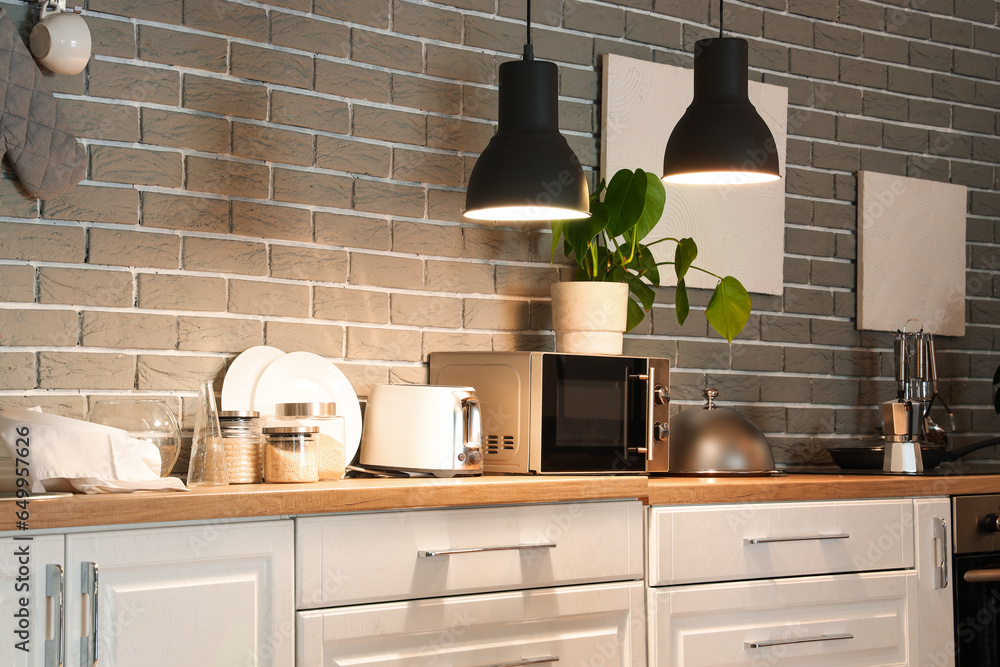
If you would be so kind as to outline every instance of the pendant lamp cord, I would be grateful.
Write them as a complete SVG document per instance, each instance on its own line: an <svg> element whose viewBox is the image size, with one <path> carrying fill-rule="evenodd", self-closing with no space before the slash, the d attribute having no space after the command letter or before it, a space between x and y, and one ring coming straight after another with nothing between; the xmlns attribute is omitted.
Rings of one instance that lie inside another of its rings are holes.
<svg viewBox="0 0 1000 667"><path fill-rule="evenodd" d="M719 38L723 38L723 0L719 0ZM530 0L529 1L530 6Z"/></svg>
<svg viewBox="0 0 1000 667"><path fill-rule="evenodd" d="M533 52L531 26L531 0L526 0L526 42L524 48L524 53L523 60L533 60Z"/></svg>

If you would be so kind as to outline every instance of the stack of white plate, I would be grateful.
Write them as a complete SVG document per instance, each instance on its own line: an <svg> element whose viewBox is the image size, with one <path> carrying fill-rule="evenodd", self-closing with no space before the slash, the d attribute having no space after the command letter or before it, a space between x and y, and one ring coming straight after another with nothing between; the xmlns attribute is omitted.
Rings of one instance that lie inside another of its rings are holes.
<svg viewBox="0 0 1000 667"><path fill-rule="evenodd" d="M356 393L347 377L331 362L323 357L309 352L293 352L287 354L277 348L266 346L256 346L244 351L233 360L224 378L221 400L221 410L253 410L260 413L262 423L275 413L275 404L283 403L335 402L337 407L337 414L345 418L345 461L350 462L354 457L360 444L362 425L361 409Z"/></svg>

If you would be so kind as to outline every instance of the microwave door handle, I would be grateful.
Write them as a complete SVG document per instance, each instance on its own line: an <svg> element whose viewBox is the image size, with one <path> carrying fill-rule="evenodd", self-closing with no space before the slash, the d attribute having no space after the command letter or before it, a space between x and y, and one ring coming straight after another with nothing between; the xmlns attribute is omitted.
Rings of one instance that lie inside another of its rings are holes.
<svg viewBox="0 0 1000 667"><path fill-rule="evenodd" d="M647 374L646 415L646 434L645 441L646 445L645 450L647 461L652 461L654 452L654 421L653 416L656 394L655 369L650 362Z"/></svg>
<svg viewBox="0 0 1000 667"><path fill-rule="evenodd" d="M624 426L625 452L626 460L630 451L646 455L648 460L652 460L653 424L652 416L654 404L655 369L650 365L645 374L633 374L626 370L626 378L624 396ZM647 382L646 407L646 432L644 442L645 446L630 448L628 437L628 418L630 403L630 383L635 380Z"/></svg>
<svg viewBox="0 0 1000 667"><path fill-rule="evenodd" d="M622 413L623 417L623 456L625 461L628 461L629 451L629 419L628 419L630 403L630 386L633 380L639 376L632 374L628 368L625 368L625 379L623 397L623 409Z"/></svg>

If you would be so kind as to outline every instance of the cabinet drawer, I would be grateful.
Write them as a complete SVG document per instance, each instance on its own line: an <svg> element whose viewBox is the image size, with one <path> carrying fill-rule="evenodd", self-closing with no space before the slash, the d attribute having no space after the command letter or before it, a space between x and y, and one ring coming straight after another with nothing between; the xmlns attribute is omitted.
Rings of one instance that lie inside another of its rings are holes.
<svg viewBox="0 0 1000 667"><path fill-rule="evenodd" d="M297 608L301 609L501 590L642 578L642 505L637 501L602 502L352 514L296 519Z"/></svg>
<svg viewBox="0 0 1000 667"><path fill-rule="evenodd" d="M682 583L706 582L908 568L914 565L912 500L874 500L870 501L720 505L693 507L658 507L649 509L649 584L655 586Z"/></svg>
<svg viewBox="0 0 1000 667"><path fill-rule="evenodd" d="M844 667L876 665L886 667L916 664L916 636L906 630L915 619L917 576L912 572L855 574L739 583L682 586L654 590L650 598L650 664L677 667L729 667L767 665L777 667Z"/></svg>
<svg viewBox="0 0 1000 667"><path fill-rule="evenodd" d="M365 665L371 667L425 667L523 665L591 665L640 667L646 663L643 630L643 585L636 582L583 586L368 605L297 613L296 628L298 667L331 667L345 665Z"/></svg>

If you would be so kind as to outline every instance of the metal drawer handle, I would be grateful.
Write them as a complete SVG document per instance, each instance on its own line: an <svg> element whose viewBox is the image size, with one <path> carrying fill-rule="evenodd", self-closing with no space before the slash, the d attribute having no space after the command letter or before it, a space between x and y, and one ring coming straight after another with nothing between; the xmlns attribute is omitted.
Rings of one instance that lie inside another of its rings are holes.
<svg viewBox="0 0 1000 667"><path fill-rule="evenodd" d="M559 662L560 660L559 656L542 656L534 658L528 658L513 662L496 663L483 666L484 667L519 667L527 665L544 664L546 663Z"/></svg>
<svg viewBox="0 0 1000 667"><path fill-rule="evenodd" d="M58 564L47 564L46 569L46 597L52 599L54 607L52 613L52 639L46 637L44 641L44 667L62 667L64 660L64 610L63 587L64 579L62 566Z"/></svg>
<svg viewBox="0 0 1000 667"><path fill-rule="evenodd" d="M769 640L754 642L745 642L745 649L753 649L794 644L831 641L853 639L855 635L847 633L842 634L828 635L796 639L780 640Z"/></svg>
<svg viewBox="0 0 1000 667"><path fill-rule="evenodd" d="M1000 568L992 568L988 569L982 569L970 570L964 573L963 577L966 582L971 583L984 583L1000 581Z"/></svg>
<svg viewBox="0 0 1000 667"><path fill-rule="evenodd" d="M95 562L81 562L81 590L84 595L88 596L90 617L88 635L80 638L81 648L81 667L96 667L98 660L98 568Z"/></svg>
<svg viewBox="0 0 1000 667"><path fill-rule="evenodd" d="M846 533L841 533L837 534L789 537L744 538L744 544L754 544L775 543L786 542L809 541L845 539L849 539L850 535Z"/></svg>
<svg viewBox="0 0 1000 667"><path fill-rule="evenodd" d="M539 544L522 544L505 546L485 547L455 549L425 550L418 551L417 556L421 558L459 554L502 551L519 551L556 548L557 543L543 543ZM535 664L533 663L502 663L503 665L512 664Z"/></svg>

